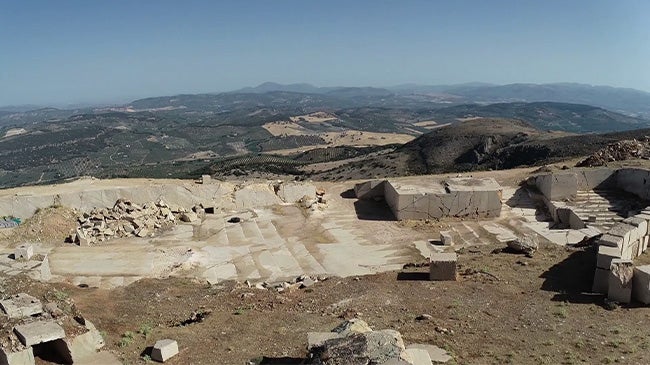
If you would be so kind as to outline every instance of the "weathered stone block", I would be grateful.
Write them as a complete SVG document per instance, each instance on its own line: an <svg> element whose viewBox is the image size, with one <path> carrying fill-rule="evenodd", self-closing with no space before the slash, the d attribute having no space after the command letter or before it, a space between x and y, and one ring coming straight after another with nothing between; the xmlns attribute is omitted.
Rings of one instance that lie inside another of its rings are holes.
<svg viewBox="0 0 650 365"><path fill-rule="evenodd" d="M19 260L30 260L34 254L34 250L32 245L30 244L23 244L15 248L14 255L14 259Z"/></svg>
<svg viewBox="0 0 650 365"><path fill-rule="evenodd" d="M623 224L624 223L637 227L637 234L639 238L648 234L648 223L645 219L638 217L634 216L636 217L630 217L623 220Z"/></svg>
<svg viewBox="0 0 650 365"><path fill-rule="evenodd" d="M619 222L612 227L608 232L609 235L621 237L623 238L623 247L633 242L639 238L638 233L636 227L623 222Z"/></svg>
<svg viewBox="0 0 650 365"><path fill-rule="evenodd" d="M450 231L441 231L440 234L440 240L444 246L454 246L453 237Z"/></svg>
<svg viewBox="0 0 650 365"><path fill-rule="evenodd" d="M642 303L646 304L650 304L650 265L642 265L634 268L633 281L633 289L632 291L634 299Z"/></svg>
<svg viewBox="0 0 650 365"><path fill-rule="evenodd" d="M373 180L354 185L354 189L355 195L357 199L372 199L376 197L384 197L384 188L385 180Z"/></svg>
<svg viewBox="0 0 650 365"><path fill-rule="evenodd" d="M623 303L629 303L631 299L633 281L634 267L631 260L619 259L614 259L611 264L608 285L608 299Z"/></svg>
<svg viewBox="0 0 650 365"><path fill-rule="evenodd" d="M598 240L598 244L601 246L605 246L618 247L622 249L624 240L623 237L615 236L609 234L605 234Z"/></svg>
<svg viewBox="0 0 650 365"><path fill-rule="evenodd" d="M608 290L609 282L609 269L596 268L594 273L594 277L592 287L592 292L596 293L607 294Z"/></svg>
<svg viewBox="0 0 650 365"><path fill-rule="evenodd" d="M157 341L153 347L151 357L154 361L165 362L170 358L176 355L179 351L177 341L169 339L166 339Z"/></svg>
<svg viewBox="0 0 650 365"><path fill-rule="evenodd" d="M32 347L28 347L28 348L21 350L13 352L0 348L0 365L35 365L35 360Z"/></svg>
<svg viewBox="0 0 650 365"><path fill-rule="evenodd" d="M430 273L429 277L431 281L456 281L456 273L457 255L454 253L432 253L430 260Z"/></svg>
<svg viewBox="0 0 650 365"><path fill-rule="evenodd" d="M65 338L65 333L63 328L55 322L50 320L42 320L20 325L14 327L14 331L23 345L27 346L31 346L42 343Z"/></svg>
<svg viewBox="0 0 650 365"><path fill-rule="evenodd" d="M36 298L25 293L21 293L4 300L0 301L0 308L6 313L9 318L15 319L24 318L39 314L43 312L42 302Z"/></svg>
<svg viewBox="0 0 650 365"><path fill-rule="evenodd" d="M621 248L601 245L598 246L597 263L596 267L602 269L609 270L611 265L611 261L614 259L620 259L622 252Z"/></svg>

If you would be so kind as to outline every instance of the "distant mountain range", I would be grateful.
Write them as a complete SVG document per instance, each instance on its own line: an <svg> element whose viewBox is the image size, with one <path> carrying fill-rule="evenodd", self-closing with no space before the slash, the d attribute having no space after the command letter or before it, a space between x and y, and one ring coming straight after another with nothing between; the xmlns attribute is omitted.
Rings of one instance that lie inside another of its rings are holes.
<svg viewBox="0 0 650 365"><path fill-rule="evenodd" d="M478 82L452 85L428 85L406 84L385 88L318 87L305 83L283 85L276 83L267 82L255 87L250 87L232 91L236 93L264 93L274 91L335 95L339 93L345 93L353 89L355 96L364 95L389 95L393 94L404 95L435 94L440 100L455 103L484 103L531 102L557 102L592 105L627 114L650 117L650 93L634 89L605 86L596 86L574 83L531 84L525 83L498 85Z"/></svg>

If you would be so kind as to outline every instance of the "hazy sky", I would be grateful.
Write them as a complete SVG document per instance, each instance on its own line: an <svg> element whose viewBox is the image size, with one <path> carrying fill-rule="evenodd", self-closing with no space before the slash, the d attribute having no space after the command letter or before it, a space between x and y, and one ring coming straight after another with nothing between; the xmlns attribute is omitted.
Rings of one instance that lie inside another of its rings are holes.
<svg viewBox="0 0 650 365"><path fill-rule="evenodd" d="M386 86L403 83L433 84L478 81L497 83L530 82L577 82L629 87L650 91L650 1L552 0L445 0L400 1L366 0L291 0L225 1L103 0L57 1L0 0L0 105L127 101L139 97L202 92L224 91L269 81L285 83L307 82L322 86Z"/></svg>

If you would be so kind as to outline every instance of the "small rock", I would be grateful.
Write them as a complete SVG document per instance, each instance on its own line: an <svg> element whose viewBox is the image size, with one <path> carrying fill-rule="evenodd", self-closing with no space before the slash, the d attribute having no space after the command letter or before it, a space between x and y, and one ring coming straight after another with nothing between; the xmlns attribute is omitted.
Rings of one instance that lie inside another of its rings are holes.
<svg viewBox="0 0 650 365"><path fill-rule="evenodd" d="M427 314L421 314L415 318L418 321L424 321L431 320L433 317L431 315Z"/></svg>

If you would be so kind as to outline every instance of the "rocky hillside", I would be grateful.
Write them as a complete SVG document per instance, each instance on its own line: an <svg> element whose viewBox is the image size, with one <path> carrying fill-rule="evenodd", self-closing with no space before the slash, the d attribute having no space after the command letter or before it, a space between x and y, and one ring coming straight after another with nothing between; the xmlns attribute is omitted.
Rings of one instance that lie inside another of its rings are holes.
<svg viewBox="0 0 650 365"><path fill-rule="evenodd" d="M552 132L535 129L529 124L517 120L495 119L475 119L435 130L423 135L385 155L351 163L316 175L312 178L339 180L351 178L359 179L407 175L499 169L541 165L589 155L595 153L609 144L650 134L650 129L601 134L575 135L562 132Z"/></svg>

